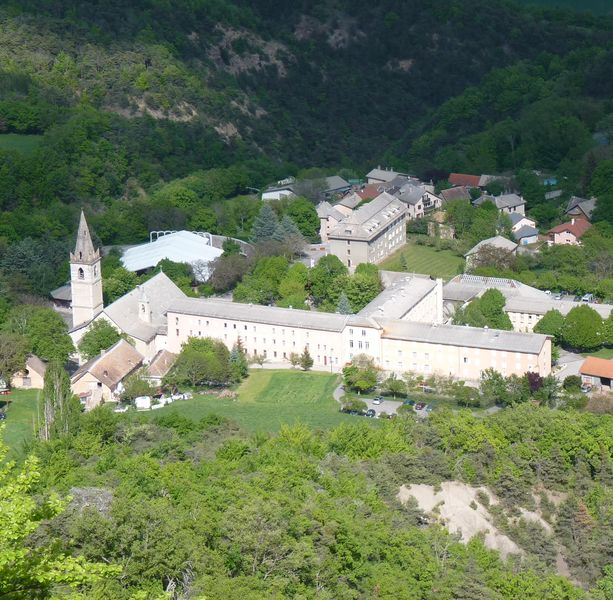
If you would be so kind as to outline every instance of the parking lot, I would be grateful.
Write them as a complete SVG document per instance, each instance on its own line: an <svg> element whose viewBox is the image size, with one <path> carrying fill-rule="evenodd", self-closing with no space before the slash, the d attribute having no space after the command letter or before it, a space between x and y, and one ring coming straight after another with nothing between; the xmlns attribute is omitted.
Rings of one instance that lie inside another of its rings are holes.
<svg viewBox="0 0 613 600"><path fill-rule="evenodd" d="M382 400L380 404L374 404L374 398L364 399L364 402L368 405L368 409L373 409L377 417L378 417L380 413L386 413L390 415L393 414L397 414L398 407L402 406L402 401L387 400L389 399Z"/></svg>

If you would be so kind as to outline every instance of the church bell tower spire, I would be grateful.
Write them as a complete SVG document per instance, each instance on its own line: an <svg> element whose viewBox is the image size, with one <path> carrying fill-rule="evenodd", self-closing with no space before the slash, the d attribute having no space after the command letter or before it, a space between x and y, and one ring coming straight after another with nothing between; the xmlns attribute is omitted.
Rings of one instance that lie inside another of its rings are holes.
<svg viewBox="0 0 613 600"><path fill-rule="evenodd" d="M102 287L101 271L100 267L101 257L100 250L94 248L89 229L83 211L81 211L80 220L74 252L70 254L71 287L73 326L89 322L103 310Z"/></svg>

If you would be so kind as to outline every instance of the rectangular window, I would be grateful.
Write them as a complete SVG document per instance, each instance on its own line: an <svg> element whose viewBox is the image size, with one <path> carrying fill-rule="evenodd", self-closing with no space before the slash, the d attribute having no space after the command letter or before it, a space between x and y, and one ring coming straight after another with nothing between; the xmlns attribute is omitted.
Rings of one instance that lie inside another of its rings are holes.
<svg viewBox="0 0 613 600"><path fill-rule="evenodd" d="M347 261L347 266L350 267L351 267L351 261L349 258Z"/></svg>
<svg viewBox="0 0 613 600"><path fill-rule="evenodd" d="M200 337L202 336L202 332L200 330L198 333L199 338Z"/></svg>
<svg viewBox="0 0 613 600"><path fill-rule="evenodd" d="M365 349L369 349L369 343L367 340L365 343Z"/></svg>
<svg viewBox="0 0 613 600"><path fill-rule="evenodd" d="M227 324L228 323L224 322L224 328L227 328Z"/></svg>
<svg viewBox="0 0 613 600"><path fill-rule="evenodd" d="M273 355L276 359L277 355L277 352L275 351L274 350Z"/></svg>
<svg viewBox="0 0 613 600"><path fill-rule="evenodd" d="M366 330L362 330L362 336L366 336Z"/></svg>
<svg viewBox="0 0 613 600"><path fill-rule="evenodd" d="M207 319L206 324L206 326L209 326L209 322Z"/></svg>
<svg viewBox="0 0 613 600"><path fill-rule="evenodd" d="M179 323L179 318L177 317L175 317L175 324L178 325Z"/></svg>
<svg viewBox="0 0 613 600"><path fill-rule="evenodd" d="M353 348L354 343L353 340L350 340L349 343L349 347L352 348Z"/></svg>
<svg viewBox="0 0 613 600"><path fill-rule="evenodd" d="M283 352L283 358L286 359L287 358L286 353L287 352Z"/></svg>
<svg viewBox="0 0 613 600"><path fill-rule="evenodd" d="M359 341L358 344L358 348L361 349L362 349L363 344L362 341Z"/></svg>
<svg viewBox="0 0 613 600"><path fill-rule="evenodd" d="M179 329L176 329L176 335L178 338L179 334Z"/></svg>
<svg viewBox="0 0 613 600"><path fill-rule="evenodd" d="M351 327L349 330L350 335L353 335L353 330Z"/></svg>
<svg viewBox="0 0 613 600"><path fill-rule="evenodd" d="M237 329L237 326L235 322L233 325L233 329Z"/></svg>
<svg viewBox="0 0 613 600"><path fill-rule="evenodd" d="M468 362L468 357L464 357L463 360L464 364L467 364Z"/></svg>
<svg viewBox="0 0 613 600"><path fill-rule="evenodd" d="M244 325L244 330L247 330L248 326L247 328L247 325Z"/></svg>

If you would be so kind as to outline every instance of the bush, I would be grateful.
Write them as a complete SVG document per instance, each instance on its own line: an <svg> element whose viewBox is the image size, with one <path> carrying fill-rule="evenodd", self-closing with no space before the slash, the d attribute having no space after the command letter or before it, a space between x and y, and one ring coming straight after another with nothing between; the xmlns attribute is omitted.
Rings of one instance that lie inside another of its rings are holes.
<svg viewBox="0 0 613 600"><path fill-rule="evenodd" d="M581 377L577 375L570 375L565 378L563 384L563 388L570 391L574 390L578 391L580 388L582 383L581 381Z"/></svg>

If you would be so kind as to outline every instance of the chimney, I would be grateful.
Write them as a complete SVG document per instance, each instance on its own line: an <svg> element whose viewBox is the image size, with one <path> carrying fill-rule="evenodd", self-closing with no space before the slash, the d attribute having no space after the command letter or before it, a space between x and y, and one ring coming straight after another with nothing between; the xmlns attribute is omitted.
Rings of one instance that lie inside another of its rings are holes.
<svg viewBox="0 0 613 600"><path fill-rule="evenodd" d="M574 225L575 223L575 219L573 216L571 219L571 225Z"/></svg>

